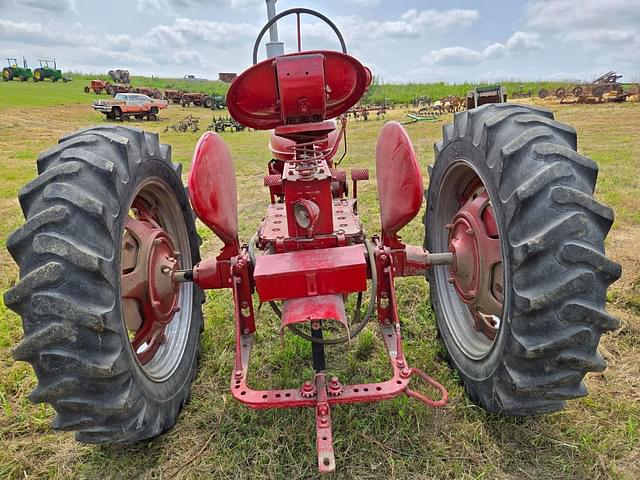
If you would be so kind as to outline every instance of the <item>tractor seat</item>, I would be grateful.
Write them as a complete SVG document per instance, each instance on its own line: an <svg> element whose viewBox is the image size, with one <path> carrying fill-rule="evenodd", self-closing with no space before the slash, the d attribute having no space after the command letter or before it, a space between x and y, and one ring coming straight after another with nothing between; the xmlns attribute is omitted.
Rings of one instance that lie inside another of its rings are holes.
<svg viewBox="0 0 640 480"><path fill-rule="evenodd" d="M328 155L335 150L335 146L341 137L339 131L336 127L336 123L334 119L320 122L286 125L276 127L273 134L270 139L269 148L274 159L282 161L288 161L293 160L296 143L303 143L306 141L314 141L323 155Z"/></svg>
<svg viewBox="0 0 640 480"><path fill-rule="evenodd" d="M334 51L310 51L285 55L265 60L246 70L232 84L227 95L228 110L235 120L248 127L264 130L301 124L315 124L315 127L308 126L308 133L315 129L326 129L324 121L341 115L358 102L372 81L371 71L350 55Z"/></svg>

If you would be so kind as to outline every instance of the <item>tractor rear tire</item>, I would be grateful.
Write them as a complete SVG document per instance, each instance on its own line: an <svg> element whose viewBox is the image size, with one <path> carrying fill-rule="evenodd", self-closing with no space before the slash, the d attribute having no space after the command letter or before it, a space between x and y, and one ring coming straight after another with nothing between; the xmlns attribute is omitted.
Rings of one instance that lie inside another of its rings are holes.
<svg viewBox="0 0 640 480"><path fill-rule="evenodd" d="M605 312L607 287L620 276L622 268L604 255L604 241L613 221L613 211L593 198L598 169L595 161L576 153L576 130L553 120L551 111L540 108L506 104L495 104L456 114L453 123L443 127L444 139L434 145L436 160L431 172L427 199L425 247L432 252L448 251L451 214L458 208L461 191L452 184L461 179L460 172L473 172L485 185L497 225L502 263L502 317L494 339L490 339L462 320L470 309L458 295L448 266L437 266L429 271L430 294L439 332L453 366L459 373L469 397L490 412L512 415L535 415L561 410L566 400L588 395L583 379L587 372L605 370L606 363L597 350L601 334L619 327L619 321Z"/></svg>
<svg viewBox="0 0 640 480"><path fill-rule="evenodd" d="M3 80L5 81L9 81L13 80L14 74L13 70L14 69L5 67L3 70Z"/></svg>
<svg viewBox="0 0 640 480"><path fill-rule="evenodd" d="M538 95L540 99L544 99L548 97L549 93L547 89L543 88L539 90Z"/></svg>
<svg viewBox="0 0 640 480"><path fill-rule="evenodd" d="M88 93L86 94L90 93L90 87L86 86L84 88L84 93Z"/></svg>
<svg viewBox="0 0 640 480"><path fill-rule="evenodd" d="M171 214L158 217L160 225L179 240L174 243L182 254L182 268L190 268L199 261L199 242L186 192L181 180L181 164L172 164L170 146L158 144L158 134L113 126L86 128L61 139L59 145L45 152L38 158L38 176L20 191L19 198L27 222L7 239L7 248L20 267L20 281L5 293L3 302L22 317L25 339L13 351L14 359L31 363L38 379L37 388L29 395L32 402L51 404L56 412L53 427L60 430L76 431L76 439L85 443L130 443L155 437L173 426L182 407L189 399L190 388L196 374L202 325L203 292L195 284L182 284L178 303L183 307L169 326L180 320L175 330L167 330L167 343L154 350L153 363L142 363L130 343L129 330L124 322L121 275L125 267L122 264L124 221L129 219L133 199L149 184L154 188L153 199L171 197L163 204L161 199L150 202L159 208L169 204ZM170 332L181 332L171 341ZM166 365L160 361L170 359Z"/></svg>
<svg viewBox="0 0 640 480"><path fill-rule="evenodd" d="M213 105L213 100L211 97L207 97L203 100L202 104L204 108L206 108L211 109Z"/></svg>

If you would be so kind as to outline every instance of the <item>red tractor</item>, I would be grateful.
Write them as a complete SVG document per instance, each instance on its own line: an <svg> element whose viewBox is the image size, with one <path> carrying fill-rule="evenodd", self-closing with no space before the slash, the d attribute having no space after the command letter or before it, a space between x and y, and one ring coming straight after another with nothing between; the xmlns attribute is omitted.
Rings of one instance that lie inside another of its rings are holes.
<svg viewBox="0 0 640 480"><path fill-rule="evenodd" d="M382 227L380 234L368 235L358 219L357 185L369 179L369 171L359 168L348 173L338 168L336 154L346 137L344 114L360 100L372 81L371 71L348 53L342 35L329 19L308 9L293 9L276 16L266 24L254 46L253 65L233 82L227 97L230 114L244 126L273 131L270 145L272 156L264 182L271 198L264 219L246 244L239 240L234 162L221 136L207 131L196 145L186 191L181 180L181 166L171 162L171 147L159 143L157 134L116 126L99 126L68 135L38 158L38 176L18 194L27 222L8 238L7 247L20 267L20 281L4 295L6 305L22 315L25 337L13 352L16 359L32 363L39 382L30 400L50 403L57 413L54 428L77 431L77 440L90 443L131 443L155 437L174 425L196 375L205 289L230 289L234 297L236 353L229 385L234 398L254 409L309 407L315 409L318 468L324 473L335 469L330 412L335 405L384 400L405 394L431 407L447 404L446 389L416 366L425 361L404 356L394 279L426 275L439 334L471 400L489 411L509 415L534 415L560 410L567 400L585 395L584 374L606 368L597 348L601 333L616 328L619 322L605 311L605 289L620 276L620 266L604 256L604 240L613 220L613 211L592 198L598 169L595 162L577 153L575 129L554 121L552 112L530 106L491 104L456 114L435 146L436 160L429 169L424 245L406 245L398 234L423 206L423 178L410 139L400 123L387 122L381 130L376 149L376 175ZM256 390L247 381L258 316L255 301L269 303L280 318L282 330L311 341L313 376L288 389ZM325 345L345 345L375 319L386 347L392 376L384 382L353 384L326 371ZM342 51L301 51L257 62L260 39L273 23L287 15L311 14L328 23L340 40ZM193 210L224 244L216 258L201 260ZM440 394L436 400L414 390L411 380L423 380Z"/></svg>
<svg viewBox="0 0 640 480"><path fill-rule="evenodd" d="M112 87L110 83L106 81L98 79L90 80L90 85L84 87L84 92L89 94L92 90L97 95L101 95L103 91L108 94L112 94Z"/></svg>

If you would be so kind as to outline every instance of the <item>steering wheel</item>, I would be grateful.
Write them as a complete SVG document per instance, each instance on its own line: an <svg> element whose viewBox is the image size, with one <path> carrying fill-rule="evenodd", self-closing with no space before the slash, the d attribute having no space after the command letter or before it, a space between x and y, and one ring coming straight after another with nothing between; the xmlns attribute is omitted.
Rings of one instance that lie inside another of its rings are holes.
<svg viewBox="0 0 640 480"><path fill-rule="evenodd" d="M280 13L267 22L260 32L255 42L253 50L253 63L255 66L258 62L258 50L262 39L269 28L282 18L290 15L295 14L297 18L297 28L298 52L302 52L301 45L301 27L300 18L301 14L306 14L317 17L329 26L335 33L341 45L342 51L343 53L347 54L346 44L341 33L335 24L327 17L317 11L305 8L293 8Z"/></svg>

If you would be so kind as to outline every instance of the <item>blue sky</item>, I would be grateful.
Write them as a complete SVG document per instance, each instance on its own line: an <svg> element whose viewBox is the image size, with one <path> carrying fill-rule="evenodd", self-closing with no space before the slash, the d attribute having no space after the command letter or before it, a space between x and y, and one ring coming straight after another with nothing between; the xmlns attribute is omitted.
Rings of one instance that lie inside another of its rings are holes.
<svg viewBox="0 0 640 480"><path fill-rule="evenodd" d="M640 81L640 0L531 0L527 1L467 0L434 1L400 0L278 0L277 11L300 6L317 9L334 20L345 36L350 51L373 70L375 75L388 82L419 81L445 81L450 82L519 79L590 79L608 70L617 70L625 81ZM195 75L214 79L220 71L241 71L249 65L253 40L266 19L264 0L0 0L0 57L26 56L32 64L39 58L55 57L64 69L87 72L104 72L109 69L127 68L134 74L165 76ZM338 48L331 32L312 18L303 21L303 45L309 48ZM294 24L290 22L280 25L281 37L290 48L294 47Z"/></svg>

